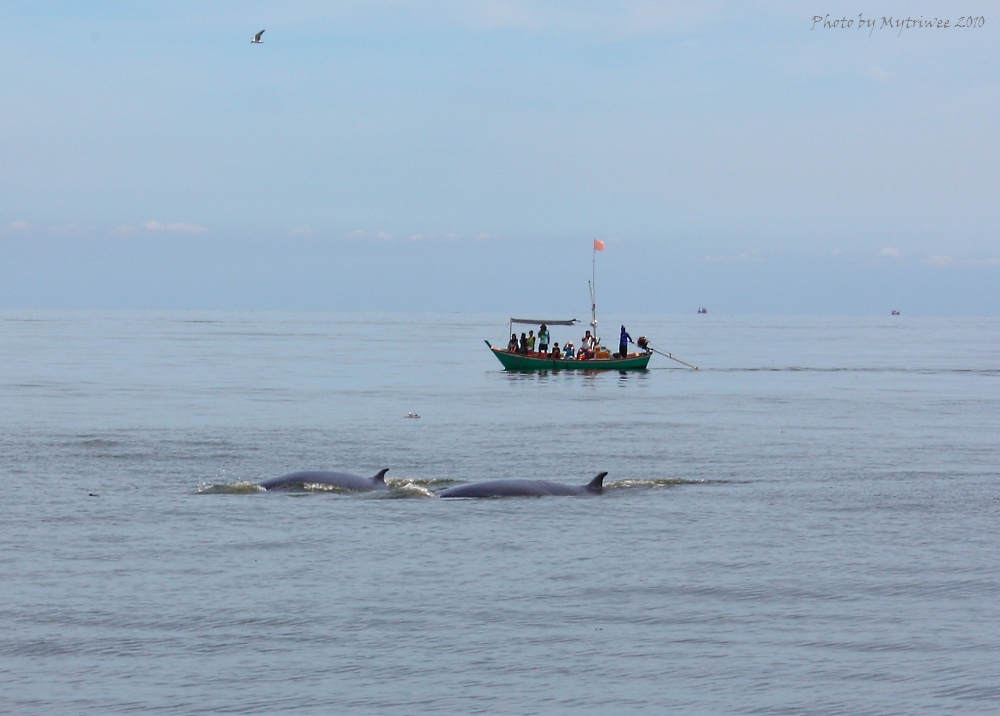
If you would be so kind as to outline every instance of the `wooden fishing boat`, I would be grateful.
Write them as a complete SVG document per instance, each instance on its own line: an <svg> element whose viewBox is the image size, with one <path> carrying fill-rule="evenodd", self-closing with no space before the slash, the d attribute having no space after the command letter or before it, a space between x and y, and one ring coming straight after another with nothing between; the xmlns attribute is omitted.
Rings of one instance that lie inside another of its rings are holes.
<svg viewBox="0 0 1000 716"><path fill-rule="evenodd" d="M558 370L582 370L586 371L603 370L646 370L652 351L643 336L638 340L639 352L622 355L612 352L600 343L597 330L595 286L596 280L596 252L605 250L604 241L595 239L593 244L592 279L590 283L591 313L590 326L594 340L593 350L586 350L582 344L578 353L572 357L553 357L550 353L528 352L513 350L494 347L489 341L484 341L506 370L517 371ZM548 320L509 318L507 335L511 335L513 324L532 324L538 326L571 326L578 323L578 319L560 320Z"/></svg>
<svg viewBox="0 0 1000 716"><path fill-rule="evenodd" d="M510 351L493 346L489 341L485 341L493 353L505 368L512 371L563 370L646 370L652 352L629 353L626 357L615 357L607 351L597 351L595 358L555 358L537 353L524 354Z"/></svg>
<svg viewBox="0 0 1000 716"><path fill-rule="evenodd" d="M582 344L579 349L583 356L554 358L551 353L525 352L494 347L489 341L484 341L507 371L570 370L592 371L599 370L646 370L651 356L654 352L696 370L697 367L651 346L644 336L640 336L636 342L639 351L625 354L613 353L601 343L597 330L597 319L595 289L596 277L596 252L605 250L605 243L595 238L593 247L594 251L592 262L592 279L589 283L591 303L591 318L589 335L593 336L595 345L593 351L585 351ZM537 326L571 326L578 323L578 319L562 320L546 320L509 318L507 335L512 336L513 324L533 324Z"/></svg>

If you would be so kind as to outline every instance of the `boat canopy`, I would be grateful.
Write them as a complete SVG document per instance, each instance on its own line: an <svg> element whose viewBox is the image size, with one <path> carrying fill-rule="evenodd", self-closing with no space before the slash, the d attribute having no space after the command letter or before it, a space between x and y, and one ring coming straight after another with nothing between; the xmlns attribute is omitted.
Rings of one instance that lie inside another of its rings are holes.
<svg viewBox="0 0 1000 716"><path fill-rule="evenodd" d="M532 319L510 318L508 323L515 324L531 324L540 325L544 324L549 326L556 325L565 325L563 326L573 325L579 322L577 319L563 320L542 320Z"/></svg>

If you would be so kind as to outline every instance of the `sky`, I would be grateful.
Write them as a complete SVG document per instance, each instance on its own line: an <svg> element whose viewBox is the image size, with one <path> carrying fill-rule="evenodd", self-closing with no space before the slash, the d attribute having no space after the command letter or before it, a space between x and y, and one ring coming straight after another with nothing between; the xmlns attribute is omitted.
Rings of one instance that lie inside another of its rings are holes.
<svg viewBox="0 0 1000 716"><path fill-rule="evenodd" d="M599 305L618 313L689 313L701 306L729 314L1000 315L1000 6L991 2L825 0L819 3L622 0L352 0L80 2L0 2L0 309L347 310L587 314L592 271ZM604 240L607 250L594 255L594 238ZM264 28L263 45L249 43Z"/></svg>

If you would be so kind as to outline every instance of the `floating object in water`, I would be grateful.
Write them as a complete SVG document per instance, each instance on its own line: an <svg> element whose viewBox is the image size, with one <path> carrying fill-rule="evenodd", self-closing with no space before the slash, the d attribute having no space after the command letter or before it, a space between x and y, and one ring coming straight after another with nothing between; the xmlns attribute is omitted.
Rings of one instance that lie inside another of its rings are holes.
<svg viewBox="0 0 1000 716"><path fill-rule="evenodd" d="M410 411L405 415L405 418L412 419L418 419L422 416L414 412Z"/></svg>

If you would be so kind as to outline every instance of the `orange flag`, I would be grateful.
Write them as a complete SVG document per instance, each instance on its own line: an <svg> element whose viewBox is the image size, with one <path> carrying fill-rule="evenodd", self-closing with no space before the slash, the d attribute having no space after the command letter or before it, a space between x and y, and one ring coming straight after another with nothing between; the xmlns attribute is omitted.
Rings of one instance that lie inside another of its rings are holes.
<svg viewBox="0 0 1000 716"><path fill-rule="evenodd" d="M602 240L594 239L594 251L605 251L605 244Z"/></svg>

